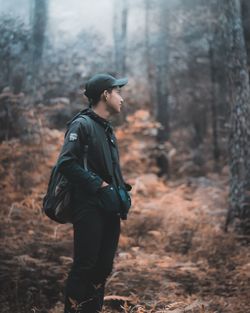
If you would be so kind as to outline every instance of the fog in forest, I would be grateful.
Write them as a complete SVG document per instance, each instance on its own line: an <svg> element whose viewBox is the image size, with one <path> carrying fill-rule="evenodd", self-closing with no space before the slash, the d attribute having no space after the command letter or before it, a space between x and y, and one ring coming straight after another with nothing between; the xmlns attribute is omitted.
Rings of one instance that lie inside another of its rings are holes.
<svg viewBox="0 0 250 313"><path fill-rule="evenodd" d="M1 253L0 268L1 286L0 305L2 313L59 313L63 312L65 278L73 260L72 224L55 224L41 210L51 171L58 159L69 120L92 103L84 95L85 84L93 74L105 72L118 77L128 77L128 84L121 89L121 95L124 100L120 114L109 117L119 146L121 170L127 183L131 185L132 204L126 221L122 221L122 231L112 274L109 278L104 300L104 313L155 313L159 312L198 313L250 313L249 299L250 169L250 0L0 0L0 187Z"/></svg>
<svg viewBox="0 0 250 313"><path fill-rule="evenodd" d="M48 3L49 8L48 21L48 32L51 37L52 34L56 42L66 39L73 39L84 29L92 29L102 35L102 40L99 44L107 43L112 44L113 41L112 34L114 7L114 0L95 0L91 1L85 0L74 0L70 1L66 0L53 0ZM0 0L0 14L9 14L15 17L19 17L28 24L31 22L31 12L33 4L31 0L12 0L8 1ZM142 31L141 27L143 26L143 1L141 0L129 1L130 8L133 9L133 14L131 14L129 24L128 22L129 32Z"/></svg>
<svg viewBox="0 0 250 313"><path fill-rule="evenodd" d="M135 87L141 88L143 84L147 83L147 63L144 62L144 58L150 57L150 50L154 50L161 40L159 36L159 11L154 3L141 0L123 2L110 0L92 1L63 1L56 0L52 1L42 1L44 7L40 21L43 25L41 30L43 39L39 43L31 40L29 46L29 55L24 52L25 56L20 63L17 59L13 61L20 71L26 72L26 78L31 76L29 64L32 58L32 54L37 48L42 56L43 68L51 67L51 63L57 63L52 59L57 53L57 59L63 54L65 65L71 67L70 72L78 71L83 78L93 72L107 71L112 72L117 72L117 66L113 63L127 63L127 75L131 77ZM11 0L7 2L1 0L0 13L3 17L15 20L14 27L19 27L18 23L22 24L23 31L27 31L27 35L32 37L36 28L39 32L39 25L34 23L34 16L39 10L38 3L31 0ZM183 26L181 19L173 12L172 20L177 17L174 30L181 34ZM179 4L179 0L170 0L168 4L168 10ZM12 47L14 55L16 49L22 50L20 41ZM122 60L118 60L119 50L123 51ZM136 99L145 102L138 93ZM150 30L146 24L150 23ZM147 45L151 45L147 51ZM148 95L148 101L150 101L150 95ZM123 39L118 38L122 35Z"/></svg>

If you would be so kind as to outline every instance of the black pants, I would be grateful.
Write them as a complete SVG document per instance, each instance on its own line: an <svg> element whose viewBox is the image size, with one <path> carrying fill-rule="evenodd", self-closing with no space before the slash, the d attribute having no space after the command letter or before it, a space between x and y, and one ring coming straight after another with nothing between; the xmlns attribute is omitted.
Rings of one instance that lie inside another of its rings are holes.
<svg viewBox="0 0 250 313"><path fill-rule="evenodd" d="M64 313L92 313L101 312L103 303L105 283L107 278L112 271L113 261L117 247L120 233L120 217L113 215L105 215L99 209L91 208L91 210L87 210L81 220L74 224L74 257L73 264L66 283L65 296L65 308Z"/></svg>

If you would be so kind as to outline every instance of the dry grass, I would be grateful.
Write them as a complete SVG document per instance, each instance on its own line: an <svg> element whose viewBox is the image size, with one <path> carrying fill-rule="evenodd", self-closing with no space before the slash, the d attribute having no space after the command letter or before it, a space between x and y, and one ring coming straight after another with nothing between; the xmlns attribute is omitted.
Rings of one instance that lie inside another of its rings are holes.
<svg viewBox="0 0 250 313"><path fill-rule="evenodd" d="M147 156L148 146L152 145L153 140L147 129L154 126L147 115L141 112L130 118L130 123L136 123L134 127L119 130L118 136L121 144L123 166L125 170L130 166L130 170L126 172L127 178L133 185L133 207L127 221L122 223L122 233L113 272L107 284L104 312L157 313L163 312L182 313L213 313L217 312L246 313L250 311L248 298L250 293L249 260L250 253L248 248L249 238L236 236L233 232L223 233L226 209L227 183L225 179L214 174L201 178L188 178L173 182L165 183L156 176L154 166L149 166L150 162ZM44 192L49 172L58 152L63 136L61 132L43 129L43 146L38 141L35 145L24 144L17 139L0 145L1 165L0 169L1 181L1 223L2 237L1 248L3 252L1 268L2 293L1 298L1 312L32 312L57 313L62 312L63 288L68 269L72 261L72 230L70 225L56 225L40 214L41 199ZM133 141L134 152L128 154L128 141ZM27 156L29 161L22 163Z"/></svg>

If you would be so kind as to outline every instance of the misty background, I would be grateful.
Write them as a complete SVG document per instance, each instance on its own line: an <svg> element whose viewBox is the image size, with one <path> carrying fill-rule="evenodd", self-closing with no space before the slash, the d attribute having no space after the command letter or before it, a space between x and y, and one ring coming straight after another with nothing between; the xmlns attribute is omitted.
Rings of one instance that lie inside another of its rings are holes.
<svg viewBox="0 0 250 313"><path fill-rule="evenodd" d="M230 156L237 158L239 152L248 159L246 126L245 120L248 110L250 47L250 4L244 0L234 0L230 2L214 0L207 2L203 0L104 0L98 1L20 0L0 1L0 85L1 95L0 140L18 137L30 141L37 132L36 121L30 122L30 110L43 110L42 126L64 130L67 121L77 112L88 105L87 100L83 95L85 82L95 73L106 72L119 77L125 76L129 77L129 84L124 87L123 94L125 105L121 116L114 119L114 125L126 124L128 115L142 109L148 111L148 117L158 123L157 127L149 130L155 143L156 155L152 146L152 156L156 161L160 175L169 177L170 171L179 177L188 174L199 176L211 171L228 173ZM238 152L228 153L228 147L238 147L238 138L241 134L246 134ZM241 105L242 123L238 123L238 116L233 116L237 105ZM175 166L170 166L169 157L173 152L178 160ZM232 175L236 174L232 162ZM235 117L237 122L233 123Z"/></svg>
<svg viewBox="0 0 250 313"><path fill-rule="evenodd" d="M125 101L120 115L113 117L112 121L119 143L122 170L127 181L133 185L132 194L133 204L128 221L124 226L118 252L117 269L108 287L109 300L105 302L105 312L152 312L156 310L188 312L249 312L249 248L250 212L250 89L249 81L250 61L250 0L15 0L0 0L0 163L1 239L1 312L27 312L58 313L62 311L65 275L72 261L71 225L56 225L41 213L42 200L47 188L50 172L56 161L62 145L67 122L76 113L89 105L83 91L86 82L94 73L107 72L118 77L128 76L129 82L121 91Z"/></svg>
<svg viewBox="0 0 250 313"><path fill-rule="evenodd" d="M140 109L147 110L149 118L153 118L158 124L156 128L150 130L157 152L154 157L159 168L159 175L169 176L170 171L179 177L188 174L199 176L211 171L225 173L229 171L228 162L240 156L247 161L249 153L246 148L248 140L245 120L248 115L249 90L250 36L250 4L246 1L233 0L229 3L225 1L212 0L208 3L203 0L112 0L93 1L25 0L12 0L7 2L1 0L0 13L0 87L1 93L0 140L18 137L32 142L33 135L38 132L35 121L30 123L30 110L43 110L43 126L64 130L66 122L78 111L89 104L83 94L85 82L95 73L107 72L119 77L128 76L130 82L124 89L125 106L121 116L114 119L114 125L126 124L127 116ZM175 166L170 166L169 157L173 152L178 160ZM234 112L241 112L242 122L238 122L239 116L234 116ZM235 175L233 161L231 174ZM240 150L238 140L241 135L246 133L240 140ZM242 171L239 163L239 178ZM243 105L237 111L237 105ZM230 147L232 155L228 153Z"/></svg>

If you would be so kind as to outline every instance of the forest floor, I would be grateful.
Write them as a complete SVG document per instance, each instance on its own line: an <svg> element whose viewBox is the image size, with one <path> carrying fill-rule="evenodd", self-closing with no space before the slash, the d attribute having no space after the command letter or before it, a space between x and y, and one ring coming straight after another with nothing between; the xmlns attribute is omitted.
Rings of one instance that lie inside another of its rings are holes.
<svg viewBox="0 0 250 313"><path fill-rule="evenodd" d="M122 127L116 130L120 145L122 164L126 178L133 186L132 194L133 204L128 220L122 222L122 232L113 271L107 282L104 312L151 312L194 313L202 312L245 313L250 312L250 261L249 238L235 234L231 231L224 233L224 228L227 205L227 175L211 173L201 177L183 176L177 179L163 180L156 175L156 167L149 162L149 147L153 147L153 136L149 130L154 129L154 124L145 111L139 111L128 118L129 127ZM63 139L63 132L44 127L41 120L39 133L29 142L23 142L18 139L13 139L0 144L1 210L1 249L2 253L0 274L1 280L1 312L5 313L9 312L26 313L30 312L57 313L62 312L63 288L72 259L72 225L60 225L54 223L41 214L41 201L46 188L50 167L54 164Z"/></svg>

